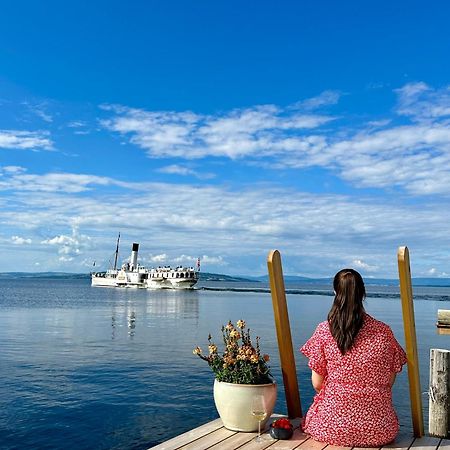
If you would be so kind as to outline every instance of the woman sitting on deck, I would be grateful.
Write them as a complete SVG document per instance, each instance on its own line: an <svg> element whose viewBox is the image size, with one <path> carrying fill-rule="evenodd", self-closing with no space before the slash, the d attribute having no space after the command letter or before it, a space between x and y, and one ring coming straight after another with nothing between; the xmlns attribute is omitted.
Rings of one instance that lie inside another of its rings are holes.
<svg viewBox="0 0 450 450"><path fill-rule="evenodd" d="M317 393L305 419L304 431L312 436L315 440L339 446L378 447L394 440L399 430L398 419L393 407L391 389L396 376L406 362L406 354L396 340L389 326L373 318L364 311L365 286L361 275L353 269L345 269L338 272L334 279L335 298L327 320L318 325L313 335L300 350L309 360L309 366L312 370L312 384Z"/></svg>

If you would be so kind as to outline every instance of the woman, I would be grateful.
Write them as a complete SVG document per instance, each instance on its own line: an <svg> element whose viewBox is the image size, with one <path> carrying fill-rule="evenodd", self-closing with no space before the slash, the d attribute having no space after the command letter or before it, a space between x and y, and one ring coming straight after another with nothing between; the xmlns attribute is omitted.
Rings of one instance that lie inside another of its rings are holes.
<svg viewBox="0 0 450 450"><path fill-rule="evenodd" d="M337 446L378 447L393 441L399 430L398 418L393 408L391 389L397 373L401 371L406 359L405 353L396 340L389 326L373 318L364 311L365 286L361 275L353 269L344 269L337 273L333 282L335 294L334 302L328 316L328 320L319 324L312 336L300 350L309 360L309 366L312 370L312 384L317 393L306 416L304 430L316 440Z"/></svg>

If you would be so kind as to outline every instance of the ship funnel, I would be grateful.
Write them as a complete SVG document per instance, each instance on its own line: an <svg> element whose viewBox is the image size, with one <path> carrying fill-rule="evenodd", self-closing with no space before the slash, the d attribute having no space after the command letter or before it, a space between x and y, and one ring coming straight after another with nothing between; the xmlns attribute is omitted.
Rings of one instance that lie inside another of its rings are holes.
<svg viewBox="0 0 450 450"><path fill-rule="evenodd" d="M137 263L139 244L137 243L133 243L132 247L132 251L130 259L130 265L132 269L136 268L137 267Z"/></svg>

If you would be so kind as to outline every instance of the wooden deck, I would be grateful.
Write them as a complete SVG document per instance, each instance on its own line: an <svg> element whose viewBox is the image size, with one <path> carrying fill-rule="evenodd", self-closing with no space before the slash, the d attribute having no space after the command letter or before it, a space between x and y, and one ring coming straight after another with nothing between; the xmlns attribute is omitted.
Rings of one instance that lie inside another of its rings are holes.
<svg viewBox="0 0 450 450"><path fill-rule="evenodd" d="M223 427L221 419L217 419L197 428L175 437L152 448L156 450L204 450L208 449L221 450L233 450L237 449L248 450L260 450L264 449L277 450L291 450L295 449L306 450L351 450L351 447L339 447L320 443L310 438L296 428L293 437L289 440L274 440L265 430L264 441L260 443L254 441L258 433L244 433L231 431ZM394 450L406 450L410 449L419 450L450 450L450 440L431 437L415 438L411 436L400 435L395 442L380 448ZM282 417L281 415L274 415L273 418ZM365 450L354 447L353 450ZM293 421L295 425L299 422Z"/></svg>

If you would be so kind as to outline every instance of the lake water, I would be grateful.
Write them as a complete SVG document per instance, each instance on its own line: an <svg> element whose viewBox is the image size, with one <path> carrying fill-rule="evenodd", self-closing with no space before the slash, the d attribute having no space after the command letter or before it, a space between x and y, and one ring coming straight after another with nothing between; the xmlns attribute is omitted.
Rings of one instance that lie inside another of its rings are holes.
<svg viewBox="0 0 450 450"><path fill-rule="evenodd" d="M276 412L286 412L279 363L271 299L263 283L211 283L205 287L222 289L183 291L91 288L89 280L19 279L0 281L0 449L34 448L39 449L145 449L217 417L212 396L213 376L206 363L191 354L196 344L206 349L208 332L220 343L220 326L230 320L245 319L252 330L253 336L260 335L262 351L271 355L272 372L279 385ZM450 336L437 335L435 326L437 309L450 309L450 288L415 288L415 312L423 392L428 388L429 348L450 348ZM287 285L290 319L295 349L305 342L319 322L325 319L332 300L329 286ZM366 311L390 325L400 343L404 343L400 304L396 287L368 286ZM405 370L398 378L394 390L394 400L403 429L410 430L407 378ZM303 411L307 410L313 395L306 359L295 351ZM425 420L428 399L424 393Z"/></svg>

